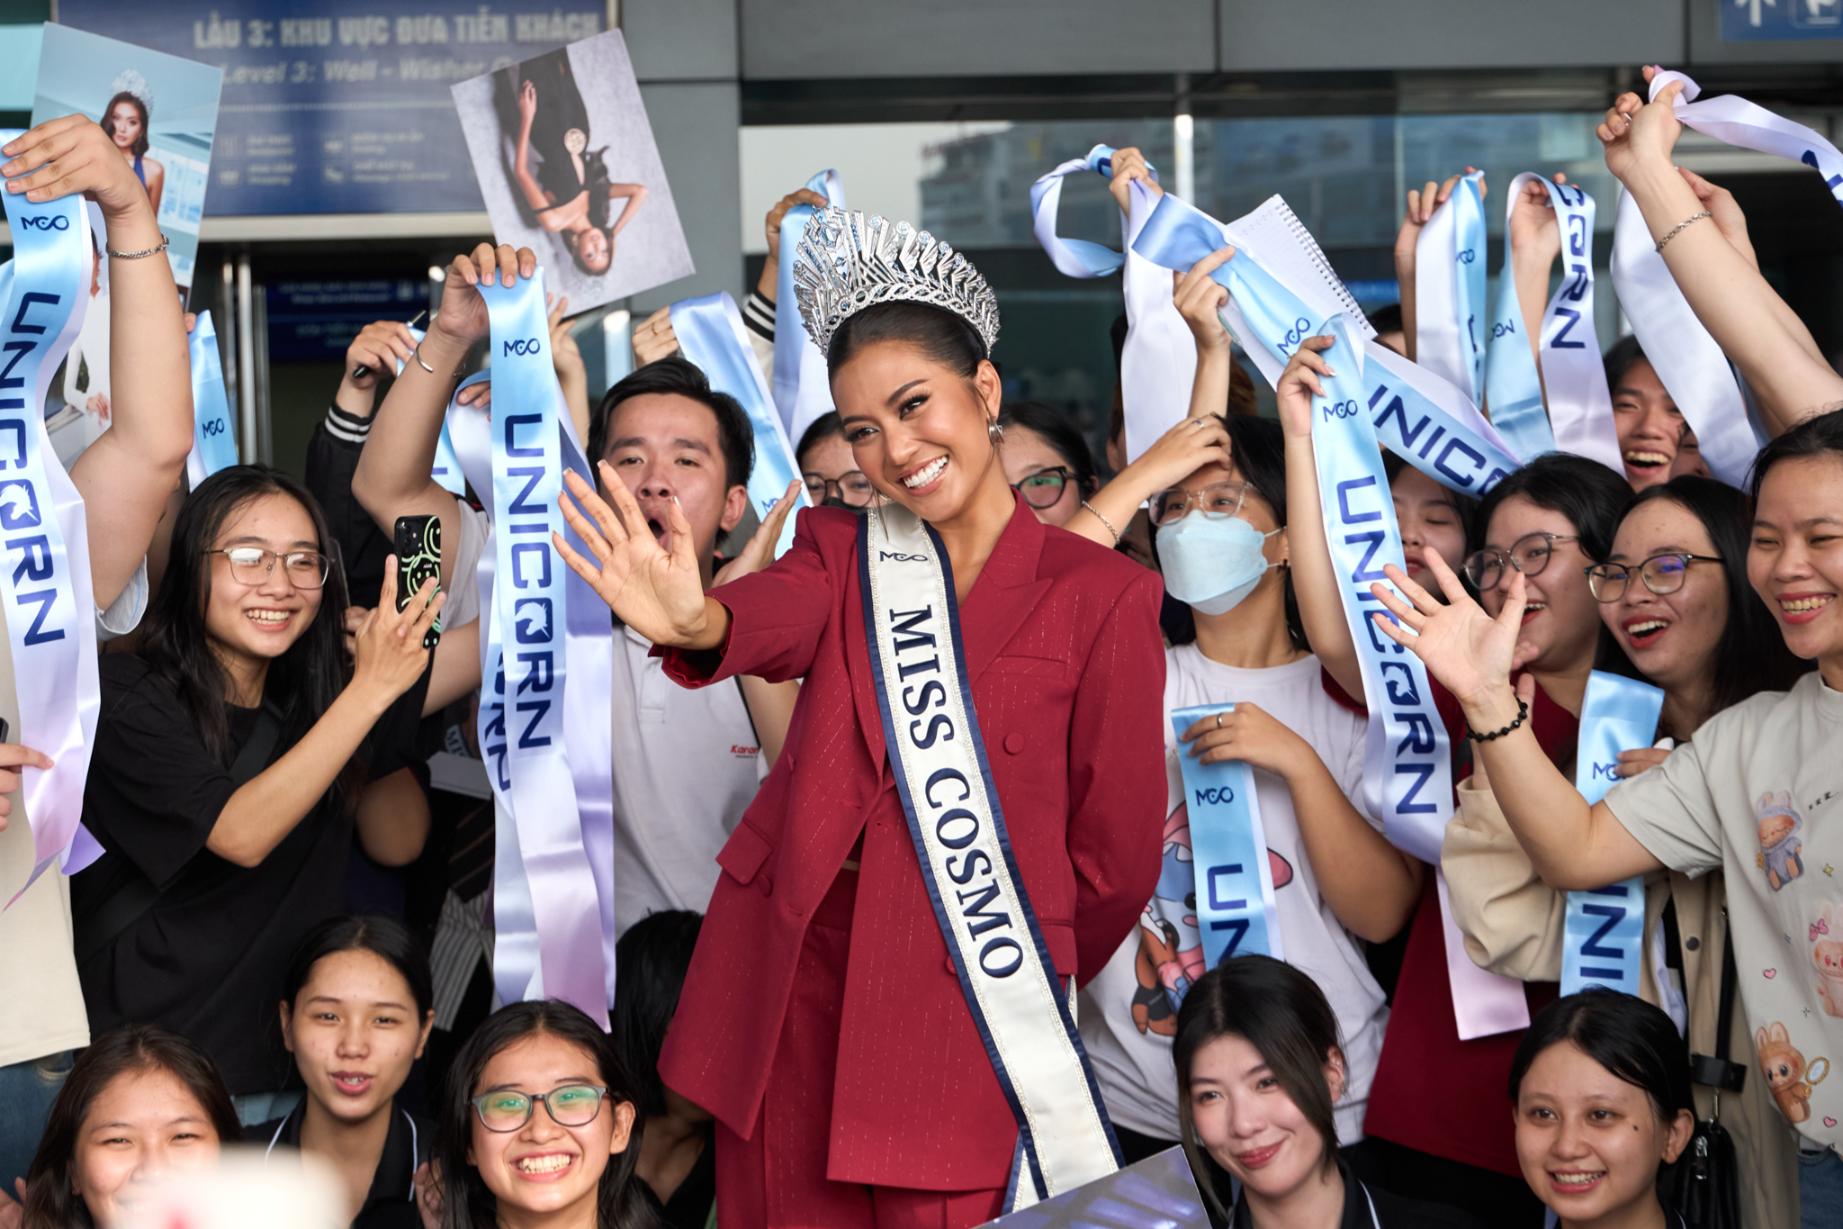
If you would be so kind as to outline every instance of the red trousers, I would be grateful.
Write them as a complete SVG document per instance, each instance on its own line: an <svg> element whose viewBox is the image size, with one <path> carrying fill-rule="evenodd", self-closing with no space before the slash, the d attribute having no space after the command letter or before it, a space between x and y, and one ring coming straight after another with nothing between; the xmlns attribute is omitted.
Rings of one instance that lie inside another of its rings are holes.
<svg viewBox="0 0 1843 1229"><path fill-rule="evenodd" d="M719 1123L716 1130L718 1225L755 1229L967 1229L995 1218L1001 1210L1004 1190L937 1191L837 1182L827 1177L832 1100L852 914L857 882L856 872L844 871L816 912L807 933L772 1072L753 1136L745 1139Z"/></svg>

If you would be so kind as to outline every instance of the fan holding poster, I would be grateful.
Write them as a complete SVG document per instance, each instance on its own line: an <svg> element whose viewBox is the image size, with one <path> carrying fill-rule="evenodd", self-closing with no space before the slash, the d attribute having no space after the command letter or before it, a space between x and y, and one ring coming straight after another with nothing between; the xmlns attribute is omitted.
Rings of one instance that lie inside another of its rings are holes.
<svg viewBox="0 0 1843 1229"><path fill-rule="evenodd" d="M485 203L498 241L537 250L550 286L582 311L688 275L694 270L621 33L613 30L451 87Z"/></svg>

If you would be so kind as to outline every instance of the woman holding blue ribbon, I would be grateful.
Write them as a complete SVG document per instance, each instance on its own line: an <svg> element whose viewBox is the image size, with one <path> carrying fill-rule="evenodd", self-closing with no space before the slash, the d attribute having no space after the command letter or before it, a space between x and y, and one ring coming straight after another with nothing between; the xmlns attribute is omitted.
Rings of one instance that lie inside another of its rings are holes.
<svg viewBox="0 0 1843 1229"><path fill-rule="evenodd" d="M716 1117L719 1221L754 1226L968 1225L1112 1172L1118 1155L1068 1008L1073 985L1089 980L1131 930L1157 877L1160 808L1143 787L1159 768L1157 684L1162 676L1155 578L1108 551L1041 523L1007 483L999 452L1000 386L989 356L999 328L995 296L963 256L906 225L831 209L808 224L796 268L802 317L826 359L845 436L879 500L862 514L820 507L801 514L793 547L771 567L704 594L680 513L664 549L621 482L606 481L613 507L571 478L565 512L589 553L556 547L624 620L658 645L674 678L696 687L742 672L804 680L785 751L718 859L723 868L659 1068L666 1084Z"/></svg>
<svg viewBox="0 0 1843 1229"><path fill-rule="evenodd" d="M1763 448L1754 465L1754 513L1746 567L1751 586L1774 616L1788 650L1819 665L1785 692L1762 692L1711 717L1657 768L1616 785L1593 806L1541 764L1522 719L1530 707L1508 683L1529 595L1523 576L1514 577L1495 617L1474 604L1448 569L1434 568L1445 600L1392 574L1408 599L1382 598L1404 626L1377 626L1420 656L1460 700L1472 729L1501 733L1480 747L1508 823L1538 872L1551 887L1582 891L1667 869L1696 874L1722 869L1740 993L1763 1075L1780 1113L1802 1137L1798 1180L1803 1226L1834 1225L1843 1214L1843 1086L1827 1082L1831 1064L1843 1051L1843 1000L1836 992L1837 943L1829 931L1843 891L1834 886L1836 865L1843 860L1843 831L1833 821L1843 795L1836 751L1843 720L1843 519L1843 411L1807 420Z"/></svg>

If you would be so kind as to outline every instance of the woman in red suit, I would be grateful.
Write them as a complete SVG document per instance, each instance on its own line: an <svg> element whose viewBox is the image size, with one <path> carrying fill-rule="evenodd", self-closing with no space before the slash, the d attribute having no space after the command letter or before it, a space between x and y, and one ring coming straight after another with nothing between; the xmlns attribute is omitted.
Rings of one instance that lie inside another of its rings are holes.
<svg viewBox="0 0 1843 1229"><path fill-rule="evenodd" d="M1071 986L1092 978L1131 929L1157 878L1162 823L1161 655L1158 578L1114 553L1040 522L1007 484L997 453L1000 382L988 355L998 327L995 300L972 266L924 233L831 209L811 222L797 268L806 327L827 357L833 395L856 461L882 499L868 514L819 507L802 513L791 549L769 568L704 595L684 518L653 527L610 473L611 508L578 480L564 509L594 558L557 547L625 622L656 643L678 682L698 687L738 674L804 681L782 756L717 861L723 868L660 1065L666 1082L716 1117L719 1223L741 1226L964 1226L1112 1170L1116 1152L1069 1018ZM892 566L940 578L939 604L911 596Z"/></svg>

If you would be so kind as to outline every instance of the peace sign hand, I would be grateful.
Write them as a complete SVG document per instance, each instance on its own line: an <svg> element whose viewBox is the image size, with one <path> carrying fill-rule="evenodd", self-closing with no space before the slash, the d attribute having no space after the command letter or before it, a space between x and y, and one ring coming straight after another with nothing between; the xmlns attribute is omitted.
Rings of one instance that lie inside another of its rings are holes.
<svg viewBox="0 0 1843 1229"><path fill-rule="evenodd" d="M675 498L669 508L669 551L659 543L631 492L606 461L599 463L602 482L613 498L612 507L576 473L565 472L566 493L558 498L566 521L584 544L588 557L574 549L562 534L553 534L553 542L561 558L600 595L622 622L656 645L679 646L695 643L707 627L706 601L690 526Z"/></svg>
<svg viewBox="0 0 1843 1229"><path fill-rule="evenodd" d="M1441 601L1391 563L1384 572L1408 601L1378 582L1370 590L1398 620L1399 624L1378 613L1371 616L1379 630L1418 656L1432 675L1458 699L1468 715L1500 713L1511 690L1511 672L1517 659L1522 620L1526 605L1525 577L1515 571L1502 609L1494 620L1464 589L1457 576L1437 552L1428 551L1423 559L1447 600Z"/></svg>

